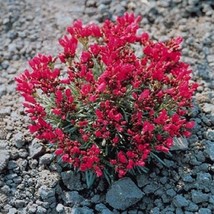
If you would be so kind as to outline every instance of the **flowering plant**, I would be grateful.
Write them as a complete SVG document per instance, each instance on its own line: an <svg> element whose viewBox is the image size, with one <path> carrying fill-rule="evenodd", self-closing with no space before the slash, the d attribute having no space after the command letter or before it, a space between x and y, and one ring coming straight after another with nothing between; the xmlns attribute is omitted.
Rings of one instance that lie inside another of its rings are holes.
<svg viewBox="0 0 214 214"><path fill-rule="evenodd" d="M27 70L17 78L17 89L25 99L24 106L33 123L29 127L30 133L35 133L37 138L47 140L56 147L55 154L61 156L63 161L69 163L76 169L99 176L105 175L108 179L115 176L121 177L125 176L127 172L143 166L151 153L157 151L168 152L173 143L173 138L180 135L189 136L189 131L194 125L193 121L188 122L185 116L191 106L191 98L198 85L190 82L191 71L186 63L180 61L181 54L180 49L181 38L175 38L165 42L158 42L152 41L147 33L139 34L139 23L141 18L127 13L123 16L117 18L116 22L107 21L101 26L94 24L83 26L81 21L75 21L72 26L67 28L67 34L58 41L64 50L55 57L40 54L29 61L31 70ZM136 46L141 47L140 51L136 51Z"/></svg>

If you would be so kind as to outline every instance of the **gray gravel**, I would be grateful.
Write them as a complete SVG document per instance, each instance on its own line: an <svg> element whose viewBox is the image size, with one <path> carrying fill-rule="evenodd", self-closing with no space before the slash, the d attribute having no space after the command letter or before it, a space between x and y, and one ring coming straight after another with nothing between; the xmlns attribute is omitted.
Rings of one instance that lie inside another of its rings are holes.
<svg viewBox="0 0 214 214"><path fill-rule="evenodd" d="M148 0L149 4L143 4L141 0L66 0L62 1L58 0L40 0L36 1L26 0L1 0L0 5L0 152L0 213L53 214L57 213L68 214L91 214L95 213L108 214L114 213L131 214L190 214L194 213L201 214L210 214L214 212L214 84L214 2L210 0ZM132 11L143 16L142 25L143 31L149 32L154 39L163 40L176 36L183 36L183 60L191 64L193 71L192 78L200 84L194 97L194 107L191 114L196 123L191 138L179 141L172 152L172 157L167 156L163 158L167 166L156 163L152 163L148 174L141 175L136 178L126 178L115 183L108 188L106 182L102 180L96 183L92 189L87 190L83 176L70 171L69 167L56 162L53 158L51 148L47 148L29 134L27 130L29 119L24 113L22 105L22 99L15 90L14 77L22 72L27 66L27 61L37 53L51 54L58 51L57 40L65 32L65 28L75 19L81 18L85 23L90 21L101 22L107 18L114 20L117 15L121 15L126 11Z"/></svg>

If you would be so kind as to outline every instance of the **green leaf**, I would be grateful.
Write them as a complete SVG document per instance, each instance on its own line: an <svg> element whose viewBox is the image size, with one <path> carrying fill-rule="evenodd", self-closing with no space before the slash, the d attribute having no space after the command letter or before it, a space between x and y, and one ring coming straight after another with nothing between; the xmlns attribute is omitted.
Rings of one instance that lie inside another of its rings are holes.
<svg viewBox="0 0 214 214"><path fill-rule="evenodd" d="M71 127L73 128L67 128L67 130L65 129L64 128L65 132L66 132L71 134L75 132L77 129L77 127Z"/></svg>
<svg viewBox="0 0 214 214"><path fill-rule="evenodd" d="M135 168L132 169L128 171L131 175L136 176L136 171L133 169Z"/></svg>
<svg viewBox="0 0 214 214"><path fill-rule="evenodd" d="M123 108L121 108L122 111L124 115L124 117L126 121L127 122L128 122L128 118L127 114Z"/></svg>
<svg viewBox="0 0 214 214"><path fill-rule="evenodd" d="M85 172L85 175L87 188L91 188L92 184L93 185L96 178L96 177L95 173L90 170L89 170Z"/></svg>
<svg viewBox="0 0 214 214"><path fill-rule="evenodd" d="M114 176L108 172L108 171L105 167L103 171L104 172L104 176L107 181L109 185L114 181Z"/></svg>
<svg viewBox="0 0 214 214"><path fill-rule="evenodd" d="M141 166L137 166L137 169L140 174L147 173L149 172L149 169L146 167Z"/></svg>
<svg viewBox="0 0 214 214"><path fill-rule="evenodd" d="M89 142L82 144L80 147L80 149L85 149L89 148L92 143L93 142Z"/></svg>
<svg viewBox="0 0 214 214"><path fill-rule="evenodd" d="M152 158L153 158L160 163L166 167L168 167L165 162L158 157L154 152L150 152L151 159Z"/></svg>

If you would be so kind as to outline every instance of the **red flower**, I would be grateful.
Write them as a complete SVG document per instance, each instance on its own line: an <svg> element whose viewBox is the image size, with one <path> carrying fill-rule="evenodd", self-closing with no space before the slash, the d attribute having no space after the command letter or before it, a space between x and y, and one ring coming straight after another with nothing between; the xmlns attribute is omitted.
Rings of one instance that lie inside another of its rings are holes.
<svg viewBox="0 0 214 214"><path fill-rule="evenodd" d="M125 176L127 172L123 169L119 169L118 171L118 175L120 179L121 178Z"/></svg>
<svg viewBox="0 0 214 214"><path fill-rule="evenodd" d="M120 163L127 163L127 159L123 152L121 150L117 155L118 159Z"/></svg>
<svg viewBox="0 0 214 214"><path fill-rule="evenodd" d="M193 121L189 121L191 122L187 122L185 126L187 127L185 128L191 129L195 126L195 122Z"/></svg>
<svg viewBox="0 0 214 214"><path fill-rule="evenodd" d="M144 134L146 132L152 132L154 129L155 128L154 125L147 121L145 121L143 125L143 130Z"/></svg>
<svg viewBox="0 0 214 214"><path fill-rule="evenodd" d="M64 152L62 148L57 148L59 149L56 149L55 153L56 155L60 155L64 153L62 152Z"/></svg>
<svg viewBox="0 0 214 214"><path fill-rule="evenodd" d="M140 95L138 99L139 102L142 102L143 100L148 98L150 94L150 90L149 89L145 89Z"/></svg>
<svg viewBox="0 0 214 214"><path fill-rule="evenodd" d="M77 47L77 43L78 43L77 39L73 37L69 38L68 36L64 36L61 40L60 38L59 41L60 45L64 48L64 52L63 55L60 56L60 60L61 58L63 63L64 62L66 58L71 57L72 59L75 55Z"/></svg>
<svg viewBox="0 0 214 214"><path fill-rule="evenodd" d="M64 154L62 157L62 159L64 162L68 162L69 160L69 155L68 154Z"/></svg>
<svg viewBox="0 0 214 214"><path fill-rule="evenodd" d="M107 83L103 82L97 87L97 92L103 92L106 88L106 84Z"/></svg>
<svg viewBox="0 0 214 214"><path fill-rule="evenodd" d="M78 20L74 22L73 26L67 28L67 30L70 34L76 38L82 38L92 36L96 37L100 37L102 35L100 29L97 25L93 24L91 24L87 26L84 27L81 20Z"/></svg>

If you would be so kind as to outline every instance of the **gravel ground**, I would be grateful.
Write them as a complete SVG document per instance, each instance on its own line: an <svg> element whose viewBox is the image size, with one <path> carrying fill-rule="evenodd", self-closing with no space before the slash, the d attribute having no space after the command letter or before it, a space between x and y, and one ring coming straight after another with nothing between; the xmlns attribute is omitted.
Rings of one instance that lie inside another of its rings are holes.
<svg viewBox="0 0 214 214"><path fill-rule="evenodd" d="M115 213L130 214L141 214L145 213L158 214L191 214L195 213L202 214L214 214L214 64L214 0L150 0L148 5L144 4L139 0L66 0L62 1L58 0L0 0L0 213L7 213L12 214L19 213L36 214L48 213L53 214L57 213L90 214L96 213L107 214ZM174 149L172 157L164 157L166 165L154 164L149 173L131 179L125 178L116 182L109 189L102 180L91 190L87 190L82 177L69 171L68 167L60 165L54 160L50 149L46 148L30 136L27 130L28 117L24 115L21 98L15 90L14 77L22 72L27 65L27 61L37 53L51 54L57 50L57 41L70 23L77 18L81 18L85 23L92 21L101 22L107 18L115 19L116 15L121 15L126 11L133 11L137 14L143 15L142 28L151 34L155 39L164 40L173 36L183 36L184 40L183 47L183 59L192 65L193 72L193 80L197 81L200 85L194 98L194 107L191 115L197 123L189 140L183 140L184 145Z"/></svg>

